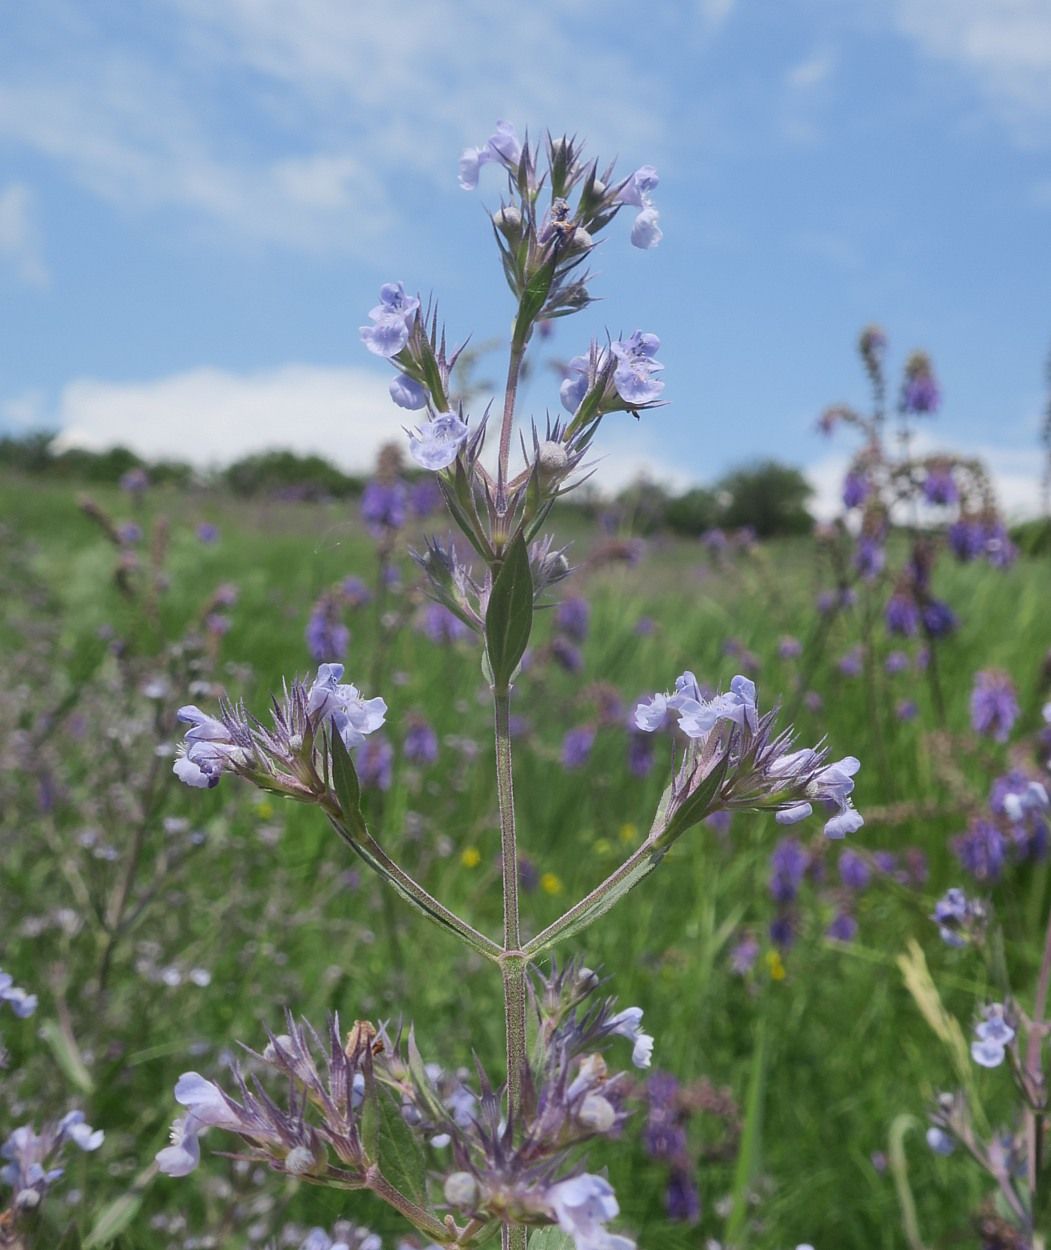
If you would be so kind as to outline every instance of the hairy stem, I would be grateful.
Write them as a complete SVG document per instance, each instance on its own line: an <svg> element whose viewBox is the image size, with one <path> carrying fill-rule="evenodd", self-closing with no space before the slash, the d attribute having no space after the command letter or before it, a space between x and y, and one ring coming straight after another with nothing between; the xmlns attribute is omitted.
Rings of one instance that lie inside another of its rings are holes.
<svg viewBox="0 0 1051 1250"><path fill-rule="evenodd" d="M417 1228L441 1242L448 1241L450 1231L439 1221L427 1211L414 1202L388 1181L377 1168L370 1168L366 1178L366 1187L399 1212Z"/></svg>
<svg viewBox="0 0 1051 1250"><path fill-rule="evenodd" d="M1042 1153L1047 1097L1046 1082L1043 1073L1041 1047L1047 1015L1049 991L1051 987L1051 914L1049 914L1042 958L1037 981L1032 1022L1028 1037L1025 1064L1026 1076L1033 1086L1040 1091L1042 1096L1040 1109L1027 1108L1026 1117L1028 1176L1031 1206L1035 1218L1042 1211L1039 1190L1043 1160Z"/></svg>
<svg viewBox="0 0 1051 1250"><path fill-rule="evenodd" d="M514 413L518 386L526 348L525 342L519 342L517 334L511 346L504 400L499 449L499 496L502 497L508 479L510 451L514 420Z"/></svg>
<svg viewBox="0 0 1051 1250"><path fill-rule="evenodd" d="M503 951L500 959L503 985L508 1103L508 1113L516 1134L520 1131L523 1105L528 1083L528 1069L526 1023L526 958L520 950L521 942L518 885L518 871L510 730L510 691L507 685L494 686L495 755L501 842L503 897ZM526 1250L527 1230L523 1227L505 1225L502 1230L502 1247L506 1250Z"/></svg>

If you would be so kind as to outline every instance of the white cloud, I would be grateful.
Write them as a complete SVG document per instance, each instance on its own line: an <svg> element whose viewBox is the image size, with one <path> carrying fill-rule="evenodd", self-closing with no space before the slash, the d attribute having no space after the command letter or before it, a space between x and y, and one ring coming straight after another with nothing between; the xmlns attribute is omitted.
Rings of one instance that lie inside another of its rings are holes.
<svg viewBox="0 0 1051 1250"><path fill-rule="evenodd" d="M728 20L736 6L737 0L698 0L698 10L703 22L711 28L716 28L724 24Z"/></svg>
<svg viewBox="0 0 1051 1250"><path fill-rule="evenodd" d="M657 159L663 89L656 75L647 76L628 54L581 47L595 12L584 0L553 0L524 7L494 6L483 0L430 0L370 6L338 0L164 0L151 11L151 39L131 19L106 20L73 0L44 0L21 13L7 37L16 49L15 69L0 84L0 136L47 156L93 193L135 212L176 205L245 238L280 242L303 249L366 251L375 235L396 225L400 207L386 191L393 175L407 169L454 188L457 153L467 142L480 143L498 117L509 117L537 129L571 124L600 151Z"/></svg>
<svg viewBox="0 0 1051 1250"><path fill-rule="evenodd" d="M5 262L11 266L20 280L30 286L41 287L48 285L49 275L43 261L41 235L33 214L33 198L29 188L20 183L11 183L0 190L0 263Z"/></svg>
<svg viewBox="0 0 1051 1250"><path fill-rule="evenodd" d="M836 57L830 49L819 49L804 60L791 67L786 74L786 84L795 91L810 91L822 85L830 79L836 67Z"/></svg>
<svg viewBox="0 0 1051 1250"><path fill-rule="evenodd" d="M120 443L146 457L183 459L201 467L228 462L249 452L277 448L321 454L348 469L365 470L374 462L376 451L384 442L401 437L402 413L389 399L386 379L365 370L290 364L271 370L241 374L214 368L201 368L148 381L122 383L91 379L72 380L62 391L51 423L61 430L59 446L101 449Z"/></svg>
<svg viewBox="0 0 1051 1250"><path fill-rule="evenodd" d="M248 453L275 448L320 454L349 471L365 472L373 467L378 449L386 442L404 440L403 426L414 424L418 415L400 410L390 401L385 377L360 369L290 364L271 370L240 374L213 368L201 368L153 380L123 383L81 378L64 386L53 413L44 413L38 397L20 396L23 410L32 398L32 414L37 423L60 429L57 446L99 450L120 444L147 458L174 458L204 467L227 463ZM597 473L594 480L604 493L616 491L643 475L679 491L692 483L691 474L657 455L644 428L631 421L630 428L618 430L612 417L596 442ZM13 414L20 401L10 401L1 411Z"/></svg>
<svg viewBox="0 0 1051 1250"><path fill-rule="evenodd" d="M959 66L971 74L994 105L1024 141L1047 143L1047 124L1051 117L1051 4L1046 0L895 0L895 18L898 29L913 39L929 55Z"/></svg>

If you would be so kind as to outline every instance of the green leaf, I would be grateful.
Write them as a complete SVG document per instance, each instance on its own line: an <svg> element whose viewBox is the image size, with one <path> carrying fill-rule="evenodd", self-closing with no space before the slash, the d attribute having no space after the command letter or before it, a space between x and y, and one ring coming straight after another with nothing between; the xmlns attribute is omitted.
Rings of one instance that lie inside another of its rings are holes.
<svg viewBox="0 0 1051 1250"><path fill-rule="evenodd" d="M542 310L550 292L555 270L555 260L552 258L539 267L530 278L522 295L513 334L514 343L524 348L528 340L533 323Z"/></svg>
<svg viewBox="0 0 1051 1250"><path fill-rule="evenodd" d="M402 1193L418 1205L424 1206L426 1202L425 1178L426 1172L426 1161L420 1142L405 1122L396 1099L386 1088L377 1084L376 1106L378 1119L377 1148L378 1163L383 1176Z"/></svg>
<svg viewBox="0 0 1051 1250"><path fill-rule="evenodd" d="M531 632L533 612L533 586L528 554L524 537L520 531L510 545L494 581L486 615L485 627L487 652L495 683L499 686L506 686L517 668L528 643Z"/></svg>
<svg viewBox="0 0 1051 1250"><path fill-rule="evenodd" d="M332 777L334 789L339 802L345 824L351 832L364 836L367 832L360 805L360 786L353 762L339 733L333 730L329 736L332 767Z"/></svg>
<svg viewBox="0 0 1051 1250"><path fill-rule="evenodd" d="M745 1116L731 1196L732 1204L725 1239L728 1244L742 1245L749 1210L749 1194L760 1169L763 1108L767 1067L766 1021L760 1019L757 1026L751 1073L745 1108Z"/></svg>
<svg viewBox="0 0 1051 1250"><path fill-rule="evenodd" d="M727 773L730 760L728 752L723 759L697 787L675 812L666 830L661 836L662 844L668 845L691 827L699 823L709 814L712 802L722 785Z"/></svg>
<svg viewBox="0 0 1051 1250"><path fill-rule="evenodd" d="M573 1250L574 1244L572 1237L554 1225L538 1229L531 1233L528 1240L528 1250Z"/></svg>
<svg viewBox="0 0 1051 1250"><path fill-rule="evenodd" d="M145 1186L155 1173L155 1167L151 1166L136 1177L131 1189L102 1208L83 1243L83 1250L92 1250L110 1245L129 1227L142 1205Z"/></svg>
<svg viewBox="0 0 1051 1250"><path fill-rule="evenodd" d="M80 1091L85 1094L91 1094L95 1087L94 1080L83 1059L76 1041L71 1032L53 1020L45 1020L39 1029L39 1033L51 1050L59 1067L68 1080Z"/></svg>

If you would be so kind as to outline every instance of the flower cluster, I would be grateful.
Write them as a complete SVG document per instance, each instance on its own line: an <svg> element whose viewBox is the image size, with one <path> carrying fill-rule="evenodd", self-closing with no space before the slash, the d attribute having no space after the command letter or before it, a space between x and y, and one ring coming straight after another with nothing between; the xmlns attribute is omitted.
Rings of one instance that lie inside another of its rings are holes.
<svg viewBox="0 0 1051 1250"><path fill-rule="evenodd" d="M17 1018L26 1019L34 1013L38 1004L37 996L14 984L13 977L0 969L0 1004L6 1004Z"/></svg>
<svg viewBox="0 0 1051 1250"><path fill-rule="evenodd" d="M984 1067L990 1068L999 1066L1004 1060L1007 1046L1015 1039L1015 1031L1005 1018L1005 1010L1002 1004L992 1004L984 1009L983 1018L975 1027L976 1040L971 1044L971 1054L975 1062Z"/></svg>
<svg viewBox="0 0 1051 1250"><path fill-rule="evenodd" d="M779 824L794 824L812 815L815 803L831 811L824 825L825 836L838 839L856 831L865 822L852 804L853 778L861 764L852 756L830 764L824 747L792 750L792 732L773 734L774 713L759 717L755 684L742 674L732 678L729 691L704 699L695 676L687 670L676 681L673 694L656 694L636 707L635 718L638 728L648 733L662 730L673 715L689 744L673 785L668 814L671 823L679 813L689 811L697 795L705 795L705 811L690 815L691 824L716 810L772 810Z"/></svg>
<svg viewBox="0 0 1051 1250"><path fill-rule="evenodd" d="M12 1190L11 1206L15 1212L35 1210L50 1189L64 1174L65 1168L58 1163L58 1157L69 1143L86 1152L94 1152L104 1143L104 1131L93 1128L87 1123L83 1111L70 1111L58 1123L46 1124L39 1134L28 1124L17 1127L0 1147L0 1158L6 1161L0 1169L0 1180Z"/></svg>
<svg viewBox="0 0 1051 1250"><path fill-rule="evenodd" d="M272 708L272 729L249 716L242 707L223 703L219 719L208 715L192 704L179 708L178 719L189 727L173 770L183 783L196 788L214 788L226 771L241 775L262 788L305 801L315 801L327 792L327 765L320 760L318 749L326 732L340 736L348 752L362 745L385 721L387 706L382 698L363 699L355 685L341 683L345 666L338 663L321 664L311 686L295 680Z"/></svg>

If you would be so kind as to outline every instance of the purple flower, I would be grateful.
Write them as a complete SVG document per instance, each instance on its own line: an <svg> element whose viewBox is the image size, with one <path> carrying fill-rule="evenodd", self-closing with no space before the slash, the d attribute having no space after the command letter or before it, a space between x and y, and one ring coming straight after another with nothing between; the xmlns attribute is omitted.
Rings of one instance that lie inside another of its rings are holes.
<svg viewBox="0 0 1051 1250"><path fill-rule="evenodd" d="M352 607L359 607L369 602L371 598L371 593L362 580L354 575L343 580L340 587L341 592L348 605Z"/></svg>
<svg viewBox="0 0 1051 1250"><path fill-rule="evenodd" d="M801 642L796 638L789 636L783 636L778 643L778 655L783 660L797 659L801 654L803 649Z"/></svg>
<svg viewBox="0 0 1051 1250"><path fill-rule="evenodd" d="M556 628L569 638L577 642L583 642L587 636L590 610L587 600L579 596L571 596L560 602L555 613Z"/></svg>
<svg viewBox="0 0 1051 1250"><path fill-rule="evenodd" d="M629 771L633 776L640 778L648 776L652 769L655 761L655 756L653 739L647 734L630 729L628 734L627 763Z"/></svg>
<svg viewBox="0 0 1051 1250"><path fill-rule="evenodd" d="M345 655L351 632L340 619L338 600L327 592L316 601L306 626L306 641L312 658L319 663L341 659Z"/></svg>
<svg viewBox="0 0 1051 1250"><path fill-rule="evenodd" d="M172 771L186 784L195 788L213 788L217 786L223 773L245 758L245 750L233 741L230 730L223 722L208 716L194 705L185 705L177 711L177 720L192 727L186 733L181 755L176 760Z"/></svg>
<svg viewBox="0 0 1051 1250"><path fill-rule="evenodd" d="M905 636L913 636L919 628L920 616L918 607L912 595L904 592L896 592L887 603L885 611L885 622L889 633Z"/></svg>
<svg viewBox="0 0 1051 1250"><path fill-rule="evenodd" d="M952 1154L955 1149L955 1140L943 1129L933 1125L927 1130L926 1139L929 1148L936 1154L944 1157Z"/></svg>
<svg viewBox="0 0 1051 1250"><path fill-rule="evenodd" d="M869 884L871 880L871 870L867 862L862 856L848 849L841 852L838 862L838 869L841 880L847 888L858 891L864 890Z"/></svg>
<svg viewBox="0 0 1051 1250"><path fill-rule="evenodd" d="M357 756L356 767L362 787L387 791L391 787L393 764L393 748L385 736L379 735L363 742Z"/></svg>
<svg viewBox="0 0 1051 1250"><path fill-rule="evenodd" d="M421 477L412 486L410 492L410 507L415 516L422 519L432 515L441 506L442 500L441 490L437 482L432 477Z"/></svg>
<svg viewBox="0 0 1051 1250"><path fill-rule="evenodd" d="M589 390L591 359L587 356L579 355L570 359L566 367L566 374L560 386L560 399L563 406L570 414L575 414ZM603 361L601 355L597 361L597 367L601 369Z"/></svg>
<svg viewBox="0 0 1051 1250"><path fill-rule="evenodd" d="M472 631L459 617L442 604L430 602L425 607L421 624L423 633L432 642L442 644L460 641L471 637Z"/></svg>
<svg viewBox="0 0 1051 1250"><path fill-rule="evenodd" d="M769 881L769 889L772 899L781 904L789 903L795 900L807 866L807 856L798 840L792 837L785 837L779 841L770 858L771 873Z"/></svg>
<svg viewBox="0 0 1051 1250"><path fill-rule="evenodd" d="M948 605L943 601L932 599L925 603L922 610L922 618L924 627L928 635L935 638L946 636L956 629L958 622L956 615Z"/></svg>
<svg viewBox="0 0 1051 1250"><path fill-rule="evenodd" d="M991 738L999 743L1006 743L1020 711L1015 688L1008 674L1000 670L985 670L976 674L970 702L971 724L975 732Z"/></svg>
<svg viewBox="0 0 1051 1250"><path fill-rule="evenodd" d="M510 170L517 169L522 155L522 147L512 123L500 119L494 132L481 147L469 147L463 150L459 163L458 184L465 190L472 190L477 187L480 169L488 163L498 162Z"/></svg>
<svg viewBox="0 0 1051 1250"><path fill-rule="evenodd" d="M403 744L403 752L406 760L418 764L433 764L438 758L439 748L437 736L432 727L421 717L414 717L409 724Z"/></svg>
<svg viewBox="0 0 1051 1250"><path fill-rule="evenodd" d="M989 564L997 568L1006 568L1013 564L1018 554L1017 548L1010 539L1004 526L999 522L993 522L985 527L983 533L983 551Z"/></svg>
<svg viewBox="0 0 1051 1250"><path fill-rule="evenodd" d="M632 1063L639 1068L647 1068L651 1066L654 1041L653 1037L643 1031L641 1025L644 1010L633 1006L623 1010L609 1020L607 1030L608 1034L624 1037L633 1043Z"/></svg>
<svg viewBox="0 0 1051 1250"><path fill-rule="evenodd" d="M978 557L984 549L985 539L984 527L980 523L968 518L960 518L949 526L947 538L950 548L955 556L962 562L968 562Z"/></svg>
<svg viewBox="0 0 1051 1250"><path fill-rule="evenodd" d="M639 249L648 250L657 246L663 238L663 232L659 225L659 212L654 206L650 205L641 210L635 217L630 237L631 243Z"/></svg>
<svg viewBox="0 0 1051 1250"><path fill-rule="evenodd" d="M747 975L751 970L759 954L760 948L758 940L751 934L747 934L731 948L729 963L731 971L740 976Z"/></svg>
<svg viewBox="0 0 1051 1250"><path fill-rule="evenodd" d="M402 481L385 482L374 478L366 484L361 501L361 516L371 534L375 537L380 537L387 532L400 529L405 523L406 517L407 489Z"/></svg>
<svg viewBox="0 0 1051 1250"><path fill-rule="evenodd" d="M971 1053L975 1062L984 1067L991 1068L999 1066L1005 1059L1007 1046L1015 1038L1015 1031L1006 1021L1004 1007L1000 1004L992 1004L984 1009L984 1019L975 1027L976 1041L972 1042Z"/></svg>
<svg viewBox="0 0 1051 1250"><path fill-rule="evenodd" d="M397 282L383 285L380 290L380 302L368 314L374 325L360 328L360 337L369 351L382 357L389 358L396 356L407 344L415 317L419 308L419 299L405 295L404 284Z"/></svg>
<svg viewBox="0 0 1051 1250"><path fill-rule="evenodd" d="M583 767L590 757L596 734L596 728L586 725L569 730L563 740L561 756L562 765L565 770L570 771Z"/></svg>
<svg viewBox="0 0 1051 1250"><path fill-rule="evenodd" d="M433 471L438 471L449 466L456 458L469 433L468 426L453 413L447 412L438 415L415 430L409 432L410 454L414 460L424 468Z"/></svg>
<svg viewBox="0 0 1051 1250"><path fill-rule="evenodd" d="M196 535L199 541L204 544L209 545L218 541L219 535L219 530L212 522L203 521L198 524L196 531Z"/></svg>
<svg viewBox="0 0 1051 1250"><path fill-rule="evenodd" d="M842 942L851 942L856 938L858 926L856 919L848 911L839 911L826 929L826 936L831 939Z"/></svg>
<svg viewBox="0 0 1051 1250"><path fill-rule="evenodd" d="M150 485L149 477L145 469L139 465L130 469L121 476L119 483L121 489L133 495L141 495Z"/></svg>
<svg viewBox="0 0 1051 1250"><path fill-rule="evenodd" d="M852 469L847 474L843 482L842 497L844 508L853 509L864 503L871 491L871 485L867 476Z"/></svg>
<svg viewBox="0 0 1051 1250"><path fill-rule="evenodd" d="M940 393L929 358L923 352L914 352L906 363L905 374L901 396L901 407L904 412L920 415L934 412L940 403Z"/></svg>
<svg viewBox="0 0 1051 1250"><path fill-rule="evenodd" d="M861 674L863 667L863 660L864 654L861 645L852 648L837 661L837 667L840 673L847 677L855 678Z"/></svg>
<svg viewBox="0 0 1051 1250"><path fill-rule="evenodd" d="M971 927L974 922L981 919L982 913L981 905L968 899L964 891L958 887L953 887L937 902L931 918L939 927L939 935L946 944L953 947L962 947L965 943L965 934Z"/></svg>
<svg viewBox="0 0 1051 1250"><path fill-rule="evenodd" d="M995 881L1001 876L1005 859L1005 841L997 825L979 816L971 822L966 833L959 836L953 840L953 850L963 869L977 880L987 882Z"/></svg>
<svg viewBox="0 0 1051 1250"><path fill-rule="evenodd" d="M583 658L578 648L567 639L556 635L552 640L550 646L550 652L553 659L566 671L572 673L578 673L583 667Z"/></svg>
<svg viewBox="0 0 1051 1250"><path fill-rule="evenodd" d="M117 528L117 535L121 544L130 546L136 544L142 540L142 530L140 525L133 521L127 521L120 524Z"/></svg>
<svg viewBox="0 0 1051 1250"><path fill-rule="evenodd" d="M903 722L908 722L914 720L918 715L919 709L915 701L911 699L906 698L898 701L895 705L895 715L897 719Z"/></svg>
<svg viewBox="0 0 1051 1250"><path fill-rule="evenodd" d="M884 664L884 669L887 674L894 675L907 671L910 666L909 656L906 652L899 650L894 650L887 655Z"/></svg>
<svg viewBox="0 0 1051 1250"><path fill-rule="evenodd" d="M945 463L933 463L930 467L923 483L923 493L927 502L932 505L948 505L956 502L959 496L952 471L952 465Z"/></svg>
<svg viewBox="0 0 1051 1250"><path fill-rule="evenodd" d="M674 1167L671 1172L665 1193L665 1207L670 1220L694 1225L699 1219L701 1212L700 1196L697 1187L688 1171L680 1167Z"/></svg>
<svg viewBox="0 0 1051 1250"><path fill-rule="evenodd" d="M618 363L614 369L613 378L617 393L630 406L653 403L658 399L664 388L664 383L652 376L665 367L654 358L660 347L660 339L654 334L636 331L627 339L611 343L611 350Z"/></svg>
<svg viewBox="0 0 1051 1250"><path fill-rule="evenodd" d="M854 566L860 576L867 581L872 581L882 572L885 565L885 549L881 540L867 535L862 535L858 542L854 557Z"/></svg>
<svg viewBox="0 0 1051 1250"><path fill-rule="evenodd" d="M218 1087L195 1072L188 1072L181 1075L175 1087L175 1100L187 1110L187 1115L178 1119L173 1126L170 1145L156 1154L156 1161L161 1172L172 1177L185 1176L198 1165L200 1156L197 1138L204 1129L214 1127L237 1131L242 1128L242 1117Z"/></svg>
<svg viewBox="0 0 1051 1250"><path fill-rule="evenodd" d="M417 410L426 407L429 399L429 392L423 385L408 375L400 372L391 381L389 387L389 394L396 405L409 410Z"/></svg>

